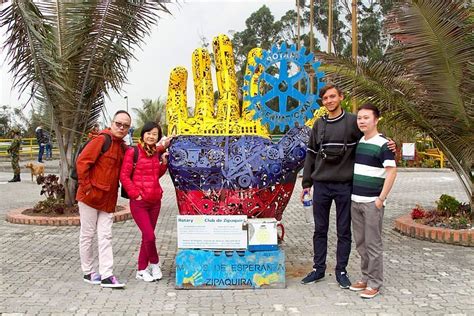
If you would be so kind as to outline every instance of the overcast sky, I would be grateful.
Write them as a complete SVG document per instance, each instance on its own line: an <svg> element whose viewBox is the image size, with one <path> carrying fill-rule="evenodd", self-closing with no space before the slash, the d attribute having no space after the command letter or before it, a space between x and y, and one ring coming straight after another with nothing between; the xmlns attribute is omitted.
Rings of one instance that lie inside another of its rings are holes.
<svg viewBox="0 0 474 316"><path fill-rule="evenodd" d="M111 93L110 98L106 100L106 108L109 115L120 109L125 109L126 101L124 97L128 95L128 106L133 115L132 107L141 107L141 99L155 99L159 97L166 98L167 93L169 73L175 66L185 66L188 70L188 103L192 103L194 98L191 68L191 55L193 50L201 45L200 37L204 36L210 41L215 36L222 33L228 34L229 30L242 31L245 27L245 21L251 13L259 9L264 4L268 6L277 20L287 11L295 8L295 0L242 0L236 1L230 0L210 1L188 0L184 2L180 0L180 5L172 4L168 6L174 15L163 15L149 37L145 39L145 43L140 50L137 50L135 55L137 59L132 61L128 77L128 84L124 85L121 93ZM7 73L7 66L5 62L5 55L3 51L0 55L0 73L1 79L0 106L6 105L19 106L27 98L23 97L18 101L18 93L11 87L11 78ZM27 107L28 112L32 107ZM2 44L4 39L2 34Z"/></svg>

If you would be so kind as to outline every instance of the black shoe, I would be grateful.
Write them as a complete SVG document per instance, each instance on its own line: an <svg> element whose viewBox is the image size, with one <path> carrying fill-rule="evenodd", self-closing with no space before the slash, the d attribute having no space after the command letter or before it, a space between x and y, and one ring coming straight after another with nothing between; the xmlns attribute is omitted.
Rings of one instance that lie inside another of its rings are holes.
<svg viewBox="0 0 474 316"><path fill-rule="evenodd" d="M121 283L114 275L102 280L101 282L101 286L105 288L123 288L125 287L125 283Z"/></svg>
<svg viewBox="0 0 474 316"><path fill-rule="evenodd" d="M341 288L344 289L349 289L349 288L351 285L351 283L348 277L346 272L336 272L336 280Z"/></svg>
<svg viewBox="0 0 474 316"><path fill-rule="evenodd" d="M325 274L324 272L320 272L316 270L312 270L306 277L301 280L301 284L308 284L317 282L324 278Z"/></svg>
<svg viewBox="0 0 474 316"><path fill-rule="evenodd" d="M101 278L100 274L96 273L97 272L93 272L83 276L84 283L85 282L90 284L99 285L101 284Z"/></svg>
<svg viewBox="0 0 474 316"><path fill-rule="evenodd" d="M7 181L10 183L15 182L21 182L20 176L18 175L14 175L14 176L11 180Z"/></svg>

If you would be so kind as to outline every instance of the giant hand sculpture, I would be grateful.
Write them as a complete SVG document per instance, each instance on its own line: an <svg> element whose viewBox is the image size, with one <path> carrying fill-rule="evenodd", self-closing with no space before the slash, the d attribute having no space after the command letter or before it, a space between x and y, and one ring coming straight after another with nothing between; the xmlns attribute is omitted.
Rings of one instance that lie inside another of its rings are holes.
<svg viewBox="0 0 474 316"><path fill-rule="evenodd" d="M204 214L209 215L233 215L242 214L252 217L274 217L279 221L292 193L298 172L303 166L310 129L308 126L294 127L276 144L272 143L266 127L261 123L261 118L254 119L259 105L249 101L252 96L256 96L261 88L258 83L261 76L268 77L263 68L258 62L262 57L262 50L253 49L249 54L247 71L245 79L246 87L241 108L239 100L231 41L224 35L219 35L213 41L218 91L217 110L214 114L214 97L211 73L211 57L205 49L196 49L193 54L193 72L196 103L194 117L188 117L186 86L187 70L181 67L174 68L170 76L167 108L168 132L175 135L170 147L169 170L175 186L179 210L182 215ZM275 85L288 90L288 84L292 85L291 78L280 77L280 81L286 80L285 84L274 82ZM310 104L305 111L312 111L318 105Z"/></svg>

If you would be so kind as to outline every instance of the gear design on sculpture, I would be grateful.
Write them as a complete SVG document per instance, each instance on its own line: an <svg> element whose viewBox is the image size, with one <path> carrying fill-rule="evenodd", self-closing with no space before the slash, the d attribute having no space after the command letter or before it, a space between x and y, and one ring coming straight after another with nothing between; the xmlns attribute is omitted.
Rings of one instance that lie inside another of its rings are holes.
<svg viewBox="0 0 474 316"><path fill-rule="evenodd" d="M286 126L294 127L298 122L299 126L303 126L305 121L313 117L313 112L319 108L318 100L319 90L325 85L321 80L325 74L318 70L321 63L314 60L314 53L306 54L306 50L303 46L299 51L294 44L289 47L284 42L279 48L275 44L269 51L263 51L262 58L256 58L256 65L249 67L250 73L245 78L248 83L259 67L263 67L263 71L258 78L258 88L256 94L247 96L245 100L251 102L247 110L254 111L254 119L261 119L261 124L268 124L270 129L274 129L277 125L282 132ZM302 81L305 87L310 87L311 81L311 73L314 73L315 87L315 94L311 93L309 88L304 92L298 90L298 82ZM242 88L246 91L250 91L250 86L247 84ZM288 67L290 63L296 65L297 71L291 67ZM273 75L269 73L277 69L277 73ZM264 91L264 87L270 87L269 91ZM277 98L277 105L273 100ZM278 110L274 109L278 106Z"/></svg>

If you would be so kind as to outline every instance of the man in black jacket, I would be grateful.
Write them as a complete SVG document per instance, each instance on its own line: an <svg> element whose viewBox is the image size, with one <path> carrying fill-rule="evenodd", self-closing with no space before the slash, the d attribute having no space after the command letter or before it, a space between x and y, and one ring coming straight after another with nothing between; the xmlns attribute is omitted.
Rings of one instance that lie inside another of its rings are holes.
<svg viewBox="0 0 474 316"><path fill-rule="evenodd" d="M305 164L302 184L303 190L301 198L306 194L310 194L312 185L314 187L313 208L315 227L313 238L314 262L313 269L301 282L305 284L317 282L325 276L327 248L327 237L329 222L330 207L334 199L336 206L337 248L336 259L337 263L335 269L337 282L341 288L348 289L351 283L347 275L346 267L351 249L351 220L350 213L353 171L356 144L362 135L357 126L356 116L343 110L340 104L344 97L340 89L333 85L329 84L320 90L320 96L323 104L330 113L316 121L311 132Z"/></svg>
<svg viewBox="0 0 474 316"><path fill-rule="evenodd" d="M35 131L35 134L39 148L38 157L38 161L39 163L43 163L43 156L45 148L47 141L43 130L41 125L37 127Z"/></svg>

